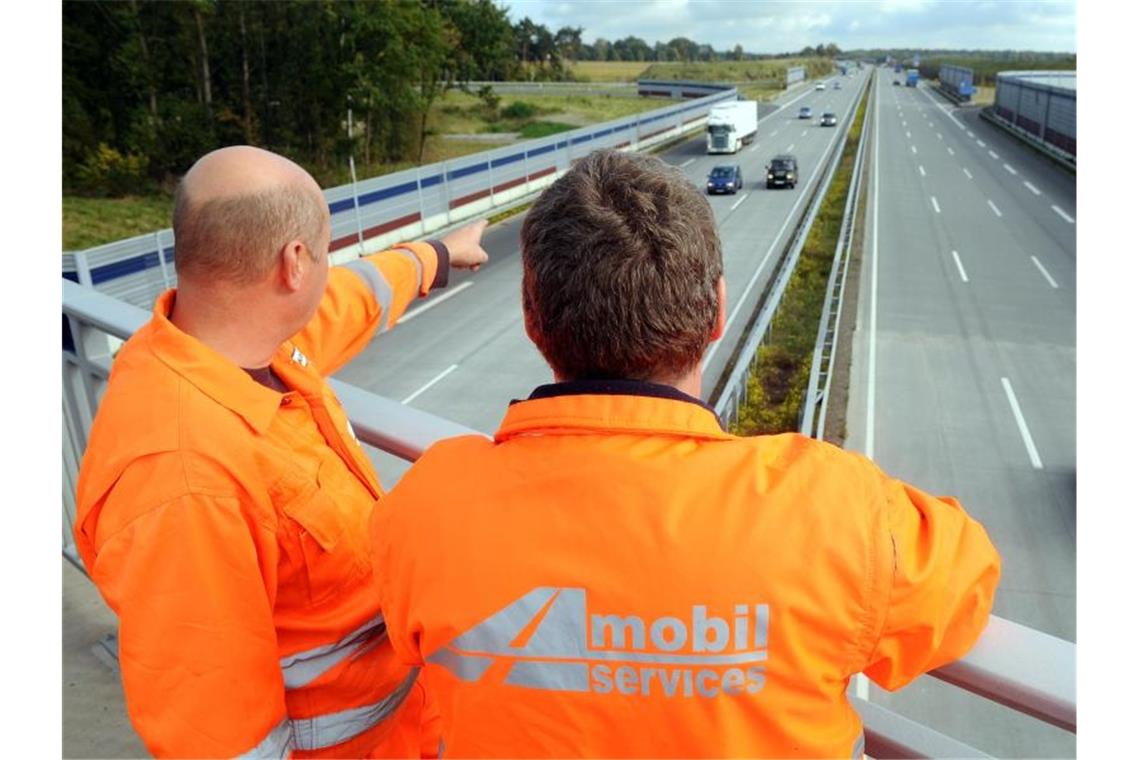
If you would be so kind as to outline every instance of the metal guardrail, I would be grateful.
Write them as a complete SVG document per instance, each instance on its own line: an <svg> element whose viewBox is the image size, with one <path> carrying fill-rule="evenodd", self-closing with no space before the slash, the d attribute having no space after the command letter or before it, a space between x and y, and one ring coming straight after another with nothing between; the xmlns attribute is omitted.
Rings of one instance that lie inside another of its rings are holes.
<svg viewBox="0 0 1140 760"><path fill-rule="evenodd" d="M719 418L727 425L736 420L740 404L746 394L748 380L755 362L757 351L766 338L786 287L794 271L809 231L841 160L846 141L845 137L853 124L860 98L856 98L855 106L845 120L841 132L844 138L836 140L824 176L811 188L812 200L805 208L777 266L777 274L760 297L761 308L759 315L748 329L729 370L722 377L728 378L718 385L712 405ZM872 77L868 77L868 83L862 87L869 88Z"/></svg>
<svg viewBox="0 0 1140 760"><path fill-rule="evenodd" d="M932 673L934 677L1060 727L1076 731L1075 644L993 616L976 647L962 659ZM64 555L83 570L71 541L75 511L75 478L97 405L110 370L116 346L149 320L150 312L64 279L62 312L64 321L63 382L64 428L63 455L64 483ZM436 440L479 432L334 380L334 389L342 401L361 442L404 459L414 460ZM985 757L980 752L876 705L854 700L865 722L868 754L879 757Z"/></svg>
<svg viewBox="0 0 1140 760"><path fill-rule="evenodd" d="M853 167L852 176L821 313L821 317L805 399L800 432L805 435L822 439L824 434L827 408L836 352L836 337L839 331L854 229L854 215L857 208L862 185L860 180L865 159L870 109L867 108Z"/></svg>

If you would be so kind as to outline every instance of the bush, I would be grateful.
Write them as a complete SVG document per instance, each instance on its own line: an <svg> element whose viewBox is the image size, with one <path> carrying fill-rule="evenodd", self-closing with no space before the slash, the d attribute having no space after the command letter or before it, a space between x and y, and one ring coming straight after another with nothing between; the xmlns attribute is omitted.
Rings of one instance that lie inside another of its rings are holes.
<svg viewBox="0 0 1140 760"><path fill-rule="evenodd" d="M520 101L515 101L502 110L503 117L513 119L526 119L537 115L539 111L538 107L532 104Z"/></svg>
<svg viewBox="0 0 1140 760"><path fill-rule="evenodd" d="M100 143L96 149L89 153L77 170L77 179L82 190L95 196L120 196L141 192L146 188L147 159L141 155L130 153L125 155L104 143Z"/></svg>
<svg viewBox="0 0 1140 760"><path fill-rule="evenodd" d="M500 96L495 93L492 85L484 85L478 89L477 97L481 100L484 111L488 118L493 120L497 118L499 106L501 101Z"/></svg>

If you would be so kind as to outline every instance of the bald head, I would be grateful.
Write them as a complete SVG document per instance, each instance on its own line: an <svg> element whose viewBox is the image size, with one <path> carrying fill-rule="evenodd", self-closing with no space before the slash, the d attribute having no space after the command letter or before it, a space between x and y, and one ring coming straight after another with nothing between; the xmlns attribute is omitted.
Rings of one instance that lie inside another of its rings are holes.
<svg viewBox="0 0 1140 760"><path fill-rule="evenodd" d="M197 161L180 182L176 196L173 219L177 272L181 279L248 285L265 277L273 267L282 248L294 239L303 242L314 257L321 248L321 237L326 234L327 207L317 183L303 168L281 156L252 146L232 146L211 152Z"/></svg>

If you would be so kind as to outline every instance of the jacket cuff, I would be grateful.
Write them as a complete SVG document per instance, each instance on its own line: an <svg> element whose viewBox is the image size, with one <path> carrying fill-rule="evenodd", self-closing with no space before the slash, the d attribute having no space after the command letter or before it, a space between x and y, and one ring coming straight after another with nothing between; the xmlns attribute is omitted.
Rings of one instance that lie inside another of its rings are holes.
<svg viewBox="0 0 1140 760"><path fill-rule="evenodd" d="M448 282L450 266L450 254L445 244L438 240L433 239L425 241L435 250L437 257L437 267L434 279L430 286L430 289L442 288L447 286Z"/></svg>

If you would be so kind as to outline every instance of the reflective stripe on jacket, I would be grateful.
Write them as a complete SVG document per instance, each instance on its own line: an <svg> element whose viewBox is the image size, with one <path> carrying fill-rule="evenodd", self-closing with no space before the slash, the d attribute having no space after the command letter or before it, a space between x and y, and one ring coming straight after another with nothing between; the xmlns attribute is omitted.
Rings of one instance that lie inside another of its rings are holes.
<svg viewBox="0 0 1140 760"><path fill-rule="evenodd" d="M762 756L849 757L862 755L862 724L844 696L850 677L861 671L889 690L966 653L986 624L999 574L1000 561L983 528L953 500L934 497L886 475L861 456L795 434L742 438L725 433L708 407L670 388L643 383L598 381L545 386L509 409L494 441L469 436L436 443L404 476L373 519L376 572L392 645L408 664L424 665L429 686L440 701L447 752L459 756Z"/></svg>
<svg viewBox="0 0 1140 760"><path fill-rule="evenodd" d="M414 243L333 268L317 314L301 333L278 349L270 366L291 390L283 395L256 382L245 371L174 326L168 319L176 293L170 290L158 299L152 320L127 341L115 359L107 391L98 410L80 472L76 540L86 569L119 619L119 649L128 713L149 751L160 756L365 756L375 754L419 755L418 724L425 697L414 670L394 658L372 582L366 526L382 488L326 378L368 343L373 335L393 325L416 295L426 295L446 261L428 243Z"/></svg>

